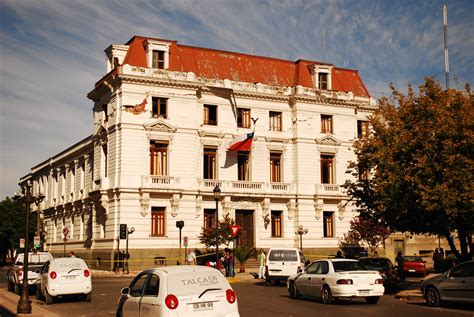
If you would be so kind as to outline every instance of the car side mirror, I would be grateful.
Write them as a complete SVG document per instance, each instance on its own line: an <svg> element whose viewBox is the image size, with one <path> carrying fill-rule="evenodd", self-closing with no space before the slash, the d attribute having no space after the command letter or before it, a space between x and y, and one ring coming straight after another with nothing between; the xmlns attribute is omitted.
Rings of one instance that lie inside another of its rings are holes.
<svg viewBox="0 0 474 317"><path fill-rule="evenodd" d="M129 295L130 293L130 288L128 287L124 287L126 288L122 288L121 293L123 295Z"/></svg>
<svg viewBox="0 0 474 317"><path fill-rule="evenodd" d="M297 272L298 273L302 273L303 271L304 270L300 267L298 267Z"/></svg>

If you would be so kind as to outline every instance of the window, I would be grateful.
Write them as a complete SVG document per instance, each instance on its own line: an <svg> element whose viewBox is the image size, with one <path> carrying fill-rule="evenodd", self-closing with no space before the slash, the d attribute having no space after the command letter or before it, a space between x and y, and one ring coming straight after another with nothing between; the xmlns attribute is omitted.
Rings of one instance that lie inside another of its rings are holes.
<svg viewBox="0 0 474 317"><path fill-rule="evenodd" d="M75 191L75 183L76 179L75 174L76 176L76 171L77 165L76 167L75 163L71 169L71 179L70 186L71 184L70 191L72 193L76 192Z"/></svg>
<svg viewBox="0 0 474 317"><path fill-rule="evenodd" d="M102 153L103 157L102 161L103 167L103 176L106 177L107 177L108 164L108 153L107 144L104 144L102 147Z"/></svg>
<svg viewBox="0 0 474 317"><path fill-rule="evenodd" d="M332 212L323 212L323 231L324 237L334 237L333 219L334 213Z"/></svg>
<svg viewBox="0 0 474 317"><path fill-rule="evenodd" d="M237 108L237 126L243 128L250 128L250 124L251 118L250 113L250 109Z"/></svg>
<svg viewBox="0 0 474 317"><path fill-rule="evenodd" d="M157 97L152 97L152 117L158 118L160 116L166 119L167 117L167 98Z"/></svg>
<svg viewBox="0 0 474 317"><path fill-rule="evenodd" d="M151 273L145 284L143 295L145 298L145 296L156 297L159 293L160 280L158 275Z"/></svg>
<svg viewBox="0 0 474 317"><path fill-rule="evenodd" d="M141 275L137 276L130 287L130 296L133 297L141 297L148 274L146 273L142 273Z"/></svg>
<svg viewBox="0 0 474 317"><path fill-rule="evenodd" d="M282 211L271 211L271 236L274 237L282 237Z"/></svg>
<svg viewBox="0 0 474 317"><path fill-rule="evenodd" d="M250 171L249 156L248 152L243 151L239 151L238 154L238 180L243 181L249 181L250 179Z"/></svg>
<svg viewBox="0 0 474 317"><path fill-rule="evenodd" d="M167 156L167 144L161 143L154 141L150 141L150 174L155 175L166 176L168 171Z"/></svg>
<svg viewBox="0 0 474 317"><path fill-rule="evenodd" d="M272 131L282 131L282 113L280 112L274 112L270 111L269 116L269 129Z"/></svg>
<svg viewBox="0 0 474 317"><path fill-rule="evenodd" d="M327 90L328 88L328 73L318 73L318 88L322 90Z"/></svg>
<svg viewBox="0 0 474 317"><path fill-rule="evenodd" d="M109 105L105 104L103 106L102 104L103 120L104 122L108 122L108 106Z"/></svg>
<svg viewBox="0 0 474 317"><path fill-rule="evenodd" d="M332 155L321 155L321 183L324 184L334 184L335 179L334 172L334 156Z"/></svg>
<svg viewBox="0 0 474 317"><path fill-rule="evenodd" d="M84 189L85 185L85 162L83 162L81 163L80 172L80 189Z"/></svg>
<svg viewBox="0 0 474 317"><path fill-rule="evenodd" d="M321 133L333 134L333 117L330 115L321 115Z"/></svg>
<svg viewBox="0 0 474 317"><path fill-rule="evenodd" d="M367 134L369 126L368 121L358 120L357 123L357 134L358 138L361 138Z"/></svg>
<svg viewBox="0 0 474 317"><path fill-rule="evenodd" d="M271 152L270 155L270 181L273 182L281 182L281 153Z"/></svg>
<svg viewBox="0 0 474 317"><path fill-rule="evenodd" d="M204 209L204 226L203 226L205 230L209 230L213 228L215 228L215 216L216 212L215 209Z"/></svg>
<svg viewBox="0 0 474 317"><path fill-rule="evenodd" d="M61 173L61 195L64 196L66 192L66 172L64 169Z"/></svg>
<svg viewBox="0 0 474 317"><path fill-rule="evenodd" d="M205 104L203 108L204 113L203 114L203 124L206 125L217 125L217 106L213 105L209 105Z"/></svg>
<svg viewBox="0 0 474 317"><path fill-rule="evenodd" d="M214 148L204 148L203 167L203 178L206 179L216 179L216 149Z"/></svg>
<svg viewBox="0 0 474 317"><path fill-rule="evenodd" d="M165 207L152 207L151 216L151 236L160 237L166 236L165 235Z"/></svg>
<svg viewBox="0 0 474 317"><path fill-rule="evenodd" d="M165 51L153 50L152 55L152 68L164 69L165 67Z"/></svg>

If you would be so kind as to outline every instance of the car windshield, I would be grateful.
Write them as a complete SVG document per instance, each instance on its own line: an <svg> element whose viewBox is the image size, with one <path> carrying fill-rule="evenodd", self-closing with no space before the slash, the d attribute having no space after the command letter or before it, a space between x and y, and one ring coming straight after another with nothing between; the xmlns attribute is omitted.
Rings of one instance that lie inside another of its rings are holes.
<svg viewBox="0 0 474 317"><path fill-rule="evenodd" d="M173 294L177 296L190 295L199 295L212 293L213 290L227 290L229 287L227 282L223 274L217 270L213 270L211 271L186 272L170 273L167 278L168 294Z"/></svg>
<svg viewBox="0 0 474 317"><path fill-rule="evenodd" d="M405 256L404 258L405 262L423 262L422 258L417 256Z"/></svg>
<svg viewBox="0 0 474 317"><path fill-rule="evenodd" d="M270 254L269 255L269 260L272 261L297 261L297 254L295 250L271 250Z"/></svg>
<svg viewBox="0 0 474 317"><path fill-rule="evenodd" d="M28 257L28 263L31 264L41 264L45 262L50 259L51 259L51 256L48 254L29 254ZM24 254L20 254L17 259L16 263L20 263L19 262L23 263L24 258Z"/></svg>
<svg viewBox="0 0 474 317"><path fill-rule="evenodd" d="M333 265L335 272L351 271L364 270L368 270L366 266L363 264L357 261L335 261L334 260Z"/></svg>
<svg viewBox="0 0 474 317"><path fill-rule="evenodd" d="M359 261L365 265L368 266L379 267L383 267L390 266L389 261L390 260L384 259L373 258L369 259L368 258L366 259L360 259Z"/></svg>

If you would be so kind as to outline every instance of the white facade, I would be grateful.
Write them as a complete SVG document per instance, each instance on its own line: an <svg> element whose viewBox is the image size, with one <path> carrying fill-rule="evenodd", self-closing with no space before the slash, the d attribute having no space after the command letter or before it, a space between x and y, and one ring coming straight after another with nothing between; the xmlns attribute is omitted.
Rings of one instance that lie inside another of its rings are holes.
<svg viewBox="0 0 474 317"><path fill-rule="evenodd" d="M34 192L42 192L47 196L41 206L45 217L46 249L58 252L63 250L63 228L68 227L71 233L66 247L84 256L107 261L118 247L119 225L125 224L136 229L129 239L129 247L132 257L147 261L157 256L169 256L179 248L179 232L175 222L184 219L183 235L189 238L189 247L203 248L197 237L203 229L205 210L216 210L212 191L217 184L222 191L218 209L220 219L227 215L236 220L236 212L246 219L247 244L260 248L280 246L299 247L300 237L294 232L300 224L309 230L303 237L303 245L306 253L325 254L337 248L338 239L349 229L349 222L355 214L341 186L349 176L346 172L348 162L355 159L351 146L358 135L358 120L363 121L377 108L372 98L354 96L353 92L339 92L299 86L278 86L200 77L191 72L167 71L168 58L164 69L123 65L113 71L110 61L107 66L110 71L87 96L94 101L92 135L61 153L34 167L21 181L32 180ZM250 132L255 128L255 135L249 156L250 168L248 181L238 181L237 153L226 151L234 136ZM166 145L167 175L151 175L150 146L154 142ZM205 179L203 173L204 148L215 148L217 161L216 178ZM152 210L164 207L165 227L163 236L152 235ZM237 128L236 108L250 109L251 117L259 120L249 128ZM280 182L271 182L270 153L280 155ZM153 97L167 98L167 114L161 117L153 117ZM217 106L217 125L204 125L204 105ZM323 182L321 157L333 157L332 175L327 183ZM128 45L110 47L105 53L122 63ZM272 235L272 211L281 212L280 236ZM281 131L270 131L270 112L281 113ZM322 115L332 119L332 133L322 133ZM331 232L324 231L325 216L332 216ZM123 239L119 249L125 249ZM159 45L151 40L150 45Z"/></svg>

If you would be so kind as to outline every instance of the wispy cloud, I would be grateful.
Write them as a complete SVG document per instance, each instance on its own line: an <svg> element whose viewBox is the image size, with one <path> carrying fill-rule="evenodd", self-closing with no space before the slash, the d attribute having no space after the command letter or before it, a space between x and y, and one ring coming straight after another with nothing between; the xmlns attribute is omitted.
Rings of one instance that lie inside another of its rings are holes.
<svg viewBox="0 0 474 317"><path fill-rule="evenodd" d="M30 167L55 154L90 134L92 130L92 102L85 97L93 85L105 72L105 57L102 51L111 44L124 43L134 35L140 35L177 40L184 44L290 59L324 60L341 67L358 69L370 92L376 97L389 93L388 84L393 83L402 88L409 83L421 83L424 76L436 76L440 79L444 78L442 1L424 0L417 1L403 0L392 1L360 0L319 1L287 0L280 1L262 0L238 0L116 1L3 0L0 4L0 98L1 102L0 123L0 141L1 197L11 194L16 188L17 179L27 173ZM471 33L474 28L474 2L469 0L448 1L449 18L450 74L461 82L474 82L474 38Z"/></svg>

